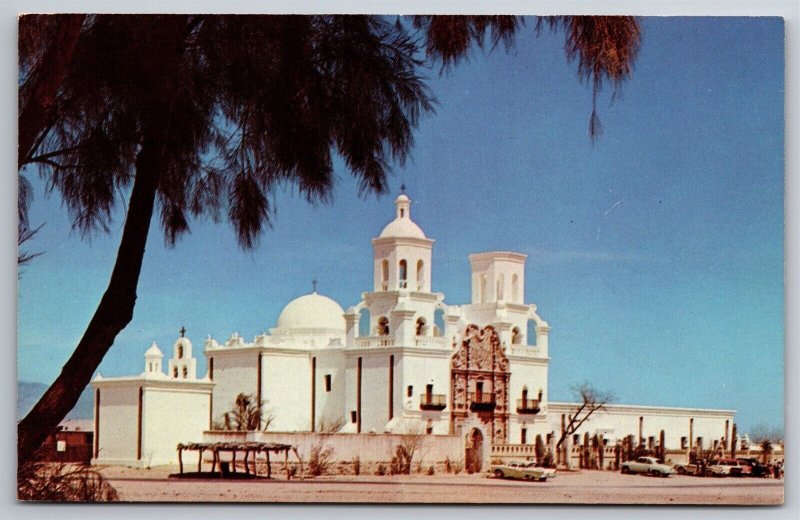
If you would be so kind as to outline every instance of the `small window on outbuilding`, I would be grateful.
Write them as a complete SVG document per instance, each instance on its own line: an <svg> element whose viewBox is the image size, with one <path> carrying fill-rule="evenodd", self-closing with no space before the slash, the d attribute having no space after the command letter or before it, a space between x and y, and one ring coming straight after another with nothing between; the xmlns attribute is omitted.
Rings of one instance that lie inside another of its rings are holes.
<svg viewBox="0 0 800 520"><path fill-rule="evenodd" d="M408 385L407 390L407 397L412 397L413 395L413 385Z"/></svg>
<svg viewBox="0 0 800 520"><path fill-rule="evenodd" d="M354 424L357 422L357 412L356 410L352 410L350 414L351 416L351 423L355 423Z"/></svg>
<svg viewBox="0 0 800 520"><path fill-rule="evenodd" d="M687 438L686 436L682 436L681 439L681 449L686 449L687 447Z"/></svg>
<svg viewBox="0 0 800 520"><path fill-rule="evenodd" d="M331 374L326 374L325 377L325 391L329 393L332 389L332 378Z"/></svg>

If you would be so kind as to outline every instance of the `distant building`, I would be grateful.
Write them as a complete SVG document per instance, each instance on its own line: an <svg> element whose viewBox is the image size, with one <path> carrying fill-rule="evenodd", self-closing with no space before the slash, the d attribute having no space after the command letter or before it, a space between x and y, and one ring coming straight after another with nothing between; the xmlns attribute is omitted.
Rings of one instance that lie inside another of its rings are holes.
<svg viewBox="0 0 800 520"><path fill-rule="evenodd" d="M41 460L55 462L88 463L92 460L93 437L93 425L91 420L65 420L60 423L54 432L49 435L37 453Z"/></svg>
<svg viewBox="0 0 800 520"><path fill-rule="evenodd" d="M575 405L548 401L549 324L539 316L536 304L524 303L526 254L501 251L471 254L471 302L458 305L446 303L444 293L432 291L432 241L411 218L411 201L404 193L395 200L395 217L373 241L373 289L346 311L335 301L314 291L290 302L280 314L275 327L249 342L235 333L223 343L209 337L204 347L208 371L198 380L190 341L182 336L176 341L166 374L161 369L161 353L155 343L145 355L145 373L125 378L95 378L95 462L139 465L174 462L176 443L199 440L232 406L237 395L244 392L264 401L273 419L270 431L311 432L336 424L343 433L406 433L413 430L435 435L459 435L464 441L465 459L487 460L492 446L532 445L538 436L551 446ZM686 451L715 442L729 444L734 411L613 405L591 417L575 436L602 434L605 441L613 443L631 434L651 446L664 430L667 447Z"/></svg>

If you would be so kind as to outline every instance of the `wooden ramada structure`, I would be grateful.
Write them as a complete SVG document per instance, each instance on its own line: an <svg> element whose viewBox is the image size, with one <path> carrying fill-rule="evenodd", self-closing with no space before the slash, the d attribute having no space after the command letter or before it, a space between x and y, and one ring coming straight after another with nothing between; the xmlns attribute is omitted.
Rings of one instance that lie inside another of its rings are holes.
<svg viewBox="0 0 800 520"><path fill-rule="evenodd" d="M231 469L235 474L236 457L238 452L244 452L244 465L246 474L250 475L250 457L252 453L252 468L254 476L258 476L256 462L257 454L266 453L267 478L271 478L270 453L284 454L284 465L286 469L287 479L290 479L290 471L288 461L288 454L293 446L286 444L259 442L213 442L211 443L191 443L185 444L179 443L177 446L180 474L184 474L184 469L182 456L184 451L198 451L198 472L202 472L203 453L209 450L213 455L211 471L212 475L218 468L221 475L223 474L223 465L220 459L220 453L231 452Z"/></svg>

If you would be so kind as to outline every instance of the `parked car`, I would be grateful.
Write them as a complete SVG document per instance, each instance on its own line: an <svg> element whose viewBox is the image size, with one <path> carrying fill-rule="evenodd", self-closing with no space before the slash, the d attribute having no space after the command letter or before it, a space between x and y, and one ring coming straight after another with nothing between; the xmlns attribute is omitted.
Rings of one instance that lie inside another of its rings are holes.
<svg viewBox="0 0 800 520"><path fill-rule="evenodd" d="M626 474L629 473L641 473L656 476L667 477L676 471L669 465L659 463L654 457L639 457L637 459L625 462L621 466L621 472Z"/></svg>
<svg viewBox="0 0 800 520"><path fill-rule="evenodd" d="M765 477L768 475L768 468L756 459L754 458L738 458L737 460L742 468L742 476Z"/></svg>
<svg viewBox="0 0 800 520"><path fill-rule="evenodd" d="M545 481L549 478L553 478L557 475L555 469L536 466L534 462L526 461L512 461L504 464L494 464L490 466L489 472L496 478L515 478L527 480Z"/></svg>
<svg viewBox="0 0 800 520"><path fill-rule="evenodd" d="M673 467L677 474L683 475L704 476L704 467L697 463L691 463L687 464L677 464Z"/></svg>
<svg viewBox="0 0 800 520"><path fill-rule="evenodd" d="M737 460L729 459L721 459L719 460L709 462L707 469L707 475L719 477L730 476L741 476L744 470Z"/></svg>

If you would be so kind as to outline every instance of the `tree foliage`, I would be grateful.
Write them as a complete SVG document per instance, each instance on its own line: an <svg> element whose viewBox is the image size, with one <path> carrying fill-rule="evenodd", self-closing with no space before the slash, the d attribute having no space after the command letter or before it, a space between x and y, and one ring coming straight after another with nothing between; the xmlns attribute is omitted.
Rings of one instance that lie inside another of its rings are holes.
<svg viewBox="0 0 800 520"><path fill-rule="evenodd" d="M227 431L267 431L274 420L274 415L266 407L267 403L264 399L259 403L255 397L244 393L241 393L236 396L232 409L223 414L221 422L215 423L214 428Z"/></svg>
<svg viewBox="0 0 800 520"><path fill-rule="evenodd" d="M440 62L445 69L467 57L472 47L483 47L487 33L493 49L502 42L508 49L526 22L521 17L415 17L410 25L375 16L131 15L32 15L20 17L19 126L19 167L36 169L50 191L57 191L71 215L74 227L83 234L108 230L118 205L127 199L125 224L108 287L75 350L55 382L18 426L19 459L24 462L72 407L117 336L132 319L142 262L153 213L157 213L168 245L190 231L192 217L228 218L243 248L252 248L273 214L268 197L278 188L293 187L311 203L330 200L335 182L333 157L341 156L348 171L358 179L362 194L385 192L391 164L402 164L413 147L413 131L423 116L433 113L436 101L424 78L425 64ZM631 17L568 17L544 19L554 29L565 27L567 57L578 61L578 77L592 82L593 99L606 79L617 88L628 75L639 44L639 24ZM31 186L20 176L19 219L26 225ZM596 135L596 115L593 110L589 134Z"/></svg>

